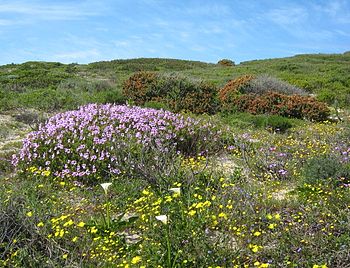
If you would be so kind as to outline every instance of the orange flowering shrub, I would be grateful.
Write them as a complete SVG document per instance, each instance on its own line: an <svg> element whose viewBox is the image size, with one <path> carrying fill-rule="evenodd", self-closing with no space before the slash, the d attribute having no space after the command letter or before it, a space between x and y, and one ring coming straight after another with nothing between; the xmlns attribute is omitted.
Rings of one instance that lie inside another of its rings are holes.
<svg viewBox="0 0 350 268"><path fill-rule="evenodd" d="M223 60L219 60L217 64L223 66L229 66L227 67L235 66L235 65L234 61L227 59L221 59Z"/></svg>
<svg viewBox="0 0 350 268"><path fill-rule="evenodd" d="M151 72L138 72L133 75L124 83L123 92L124 96L133 101L138 105L143 105L147 102L151 101L162 102L174 112L185 111L189 111L197 114L206 113L212 114L216 112L218 108L218 104L216 98L216 88L212 85L199 80L193 80L182 76L174 75L159 74Z"/></svg>
<svg viewBox="0 0 350 268"><path fill-rule="evenodd" d="M143 71L135 73L124 82L123 89L123 95L127 98L132 100L138 105L143 105L145 102L150 101L155 97L158 97L154 93L153 89L157 82L157 74L154 72L148 72Z"/></svg>
<svg viewBox="0 0 350 268"><path fill-rule="evenodd" d="M254 80L254 76L250 75L244 75L234 79L230 80L226 83L224 87L219 90L219 101L220 99L222 105L224 106L229 105L239 92L240 87L241 87L248 84L253 78Z"/></svg>
<svg viewBox="0 0 350 268"><path fill-rule="evenodd" d="M254 114L271 114L303 119L304 118L314 121L323 121L327 119L330 113L330 111L326 104L318 101L314 97L295 95L286 95L275 92L269 92L263 95L249 94L238 96L231 102L231 110L243 112L248 112Z"/></svg>

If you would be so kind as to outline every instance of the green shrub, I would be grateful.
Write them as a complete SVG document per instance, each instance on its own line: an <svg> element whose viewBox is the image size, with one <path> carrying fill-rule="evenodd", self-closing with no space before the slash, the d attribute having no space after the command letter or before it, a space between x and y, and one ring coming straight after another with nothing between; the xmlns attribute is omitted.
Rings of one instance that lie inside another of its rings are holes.
<svg viewBox="0 0 350 268"><path fill-rule="evenodd" d="M149 101L145 103L144 106L148 108L151 108L159 110L159 109L168 110L169 110L169 108L166 103L159 101Z"/></svg>
<svg viewBox="0 0 350 268"><path fill-rule="evenodd" d="M328 155L323 155L315 157L310 159L305 163L303 171L303 175L305 182L311 184L326 183L330 183L336 186L342 184L350 182L350 166L348 162L343 162L339 156L334 154L326 154Z"/></svg>
<svg viewBox="0 0 350 268"><path fill-rule="evenodd" d="M249 113L238 112L236 113L230 113L222 114L222 121L231 126L236 128L240 128L244 129L249 127L262 128L270 130L276 132L284 132L292 127L296 126L296 119L286 118L281 116L275 115L253 115Z"/></svg>
<svg viewBox="0 0 350 268"><path fill-rule="evenodd" d="M109 89L111 90L103 91L99 92L91 96L90 98L94 100L94 102L105 104L108 103L121 104L125 104L127 100L120 90L116 89Z"/></svg>
<svg viewBox="0 0 350 268"><path fill-rule="evenodd" d="M254 115L248 113L240 112L242 113L239 112L235 113L221 113L221 120L226 124L232 127L245 129L254 125L252 121L254 116Z"/></svg>
<svg viewBox="0 0 350 268"><path fill-rule="evenodd" d="M292 127L293 127L293 125L290 119L281 116L275 115L266 116L262 115L255 115L257 116L253 116L253 120L252 120L255 126L260 127L262 127L271 130L275 132L284 132Z"/></svg>
<svg viewBox="0 0 350 268"><path fill-rule="evenodd" d="M0 176L8 174L14 171L14 168L11 162L13 151L8 151L10 152L1 153L0 156Z"/></svg>
<svg viewBox="0 0 350 268"><path fill-rule="evenodd" d="M62 81L57 88L60 90L68 90L81 91L96 92L107 91L113 88L113 84L110 81L106 80L86 80L74 78L73 78Z"/></svg>
<svg viewBox="0 0 350 268"><path fill-rule="evenodd" d="M328 89L322 89L317 95L317 100L328 103L329 104L333 104L337 97L337 94L334 92Z"/></svg>

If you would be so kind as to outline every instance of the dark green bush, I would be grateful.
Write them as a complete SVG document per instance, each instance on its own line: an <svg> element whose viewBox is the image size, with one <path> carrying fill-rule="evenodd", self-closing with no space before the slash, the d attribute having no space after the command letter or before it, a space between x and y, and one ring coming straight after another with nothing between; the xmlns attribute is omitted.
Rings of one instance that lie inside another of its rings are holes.
<svg viewBox="0 0 350 268"><path fill-rule="evenodd" d="M14 152L12 151L8 151L10 152L0 153L0 176L8 174L14 171L14 168L12 164L11 163L12 156Z"/></svg>
<svg viewBox="0 0 350 268"><path fill-rule="evenodd" d="M149 101L145 103L144 106L148 108L158 109L158 110L160 109L169 110L169 108L166 103L159 101Z"/></svg>
<svg viewBox="0 0 350 268"><path fill-rule="evenodd" d="M231 126L237 128L241 128L243 129L249 127L261 128L276 132L284 132L298 124L297 119L293 119L280 116L276 115L253 115L249 113L241 113L227 113L226 114L222 113L222 121Z"/></svg>
<svg viewBox="0 0 350 268"><path fill-rule="evenodd" d="M328 155L323 155L312 158L307 161L304 166L303 171L303 176L306 183L315 184L321 183L325 183L329 182L335 186L350 182L350 165L341 161L341 159L338 155L332 154L326 154Z"/></svg>
<svg viewBox="0 0 350 268"><path fill-rule="evenodd" d="M94 102L106 104L107 103L121 104L125 104L127 100L120 90L116 89L110 89L112 90L103 91L99 92L94 95L91 95L90 100L91 98ZM87 103L89 102L84 102Z"/></svg>
<svg viewBox="0 0 350 268"><path fill-rule="evenodd" d="M252 120L255 126L260 127L266 128L269 130L276 132L284 132L292 127L293 127L293 125L290 119L281 116L275 115L266 116L262 115L256 115L258 116L253 116L253 120Z"/></svg>

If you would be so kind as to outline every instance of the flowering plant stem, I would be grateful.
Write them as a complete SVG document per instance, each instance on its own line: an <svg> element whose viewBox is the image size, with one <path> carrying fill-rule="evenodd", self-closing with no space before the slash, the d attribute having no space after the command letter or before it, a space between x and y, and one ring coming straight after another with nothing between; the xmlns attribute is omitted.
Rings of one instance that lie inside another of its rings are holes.
<svg viewBox="0 0 350 268"><path fill-rule="evenodd" d="M107 227L109 230L110 226L110 203L107 199L106 206L106 221Z"/></svg>
<svg viewBox="0 0 350 268"><path fill-rule="evenodd" d="M167 248L167 253L168 263L168 267L171 267L171 248L169 234L170 230L168 229L171 227L169 227L165 230L167 230L166 232Z"/></svg>

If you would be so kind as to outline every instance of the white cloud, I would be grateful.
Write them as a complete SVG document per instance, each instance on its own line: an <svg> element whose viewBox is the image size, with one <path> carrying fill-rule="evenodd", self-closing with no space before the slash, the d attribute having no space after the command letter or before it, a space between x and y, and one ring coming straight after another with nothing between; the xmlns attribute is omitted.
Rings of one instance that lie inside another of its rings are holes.
<svg viewBox="0 0 350 268"><path fill-rule="evenodd" d="M0 19L0 26L7 26L15 24L15 21L11 20L4 19Z"/></svg>
<svg viewBox="0 0 350 268"><path fill-rule="evenodd" d="M79 61L80 62L84 62L87 60L89 60L100 57L101 55L100 51L96 49L89 49L89 50L65 52L53 55L52 58L55 61L61 61L66 63L71 62Z"/></svg>
<svg viewBox="0 0 350 268"><path fill-rule="evenodd" d="M350 22L350 8L349 1L343 0L335 0L327 2L320 5L314 5L314 9L317 11L322 13L330 17L335 21L342 24L349 24Z"/></svg>
<svg viewBox="0 0 350 268"><path fill-rule="evenodd" d="M231 12L231 8L227 5L215 3L207 4L203 4L201 1L199 5L194 5L187 7L181 9L181 12L183 12L189 15L204 16L220 16L229 15L233 12Z"/></svg>
<svg viewBox="0 0 350 268"><path fill-rule="evenodd" d="M101 11L101 5L97 5L92 2L89 5L82 2L53 4L55 3L43 3L27 1L12 1L8 3L0 3L0 13L15 15L20 15L33 18L33 19L56 20L70 20L81 19L85 17L98 15Z"/></svg>
<svg viewBox="0 0 350 268"><path fill-rule="evenodd" d="M289 8L288 7L284 8L274 9L268 12L264 17L268 19L281 26L286 26L295 24L299 24L303 22L308 18L308 14L307 10L301 7L291 7Z"/></svg>

